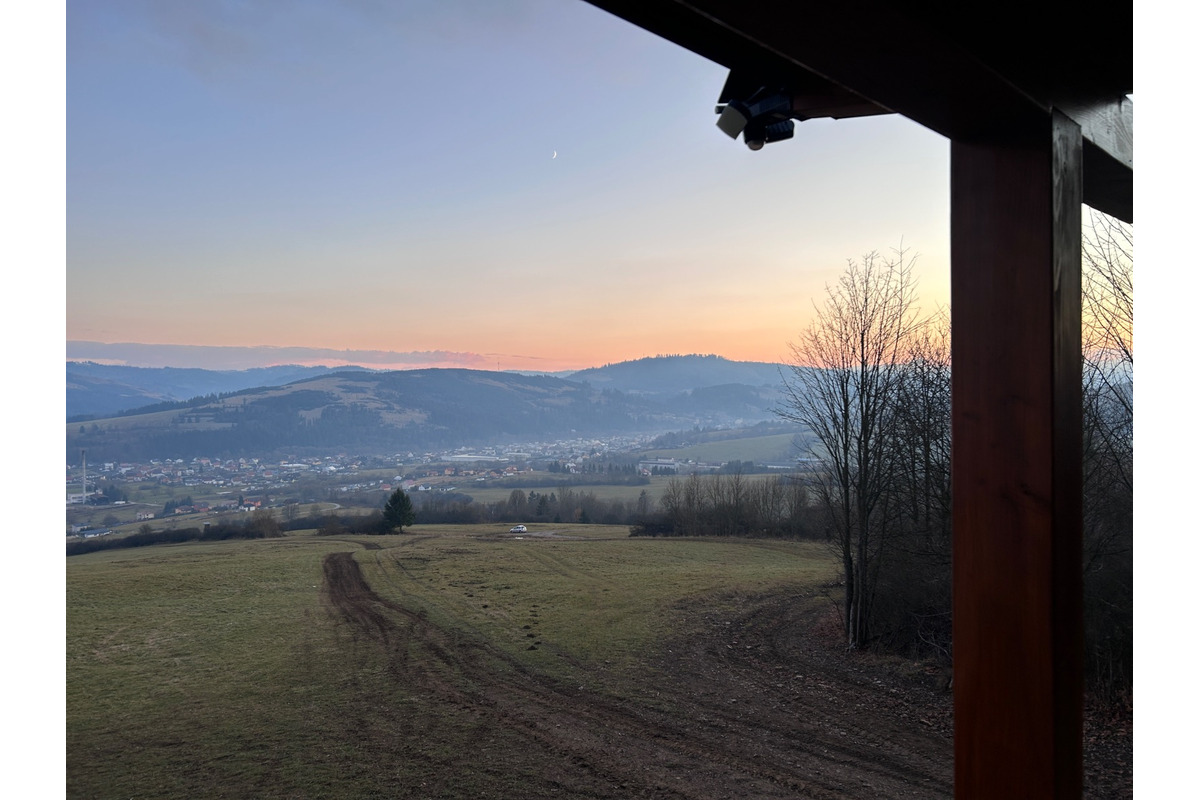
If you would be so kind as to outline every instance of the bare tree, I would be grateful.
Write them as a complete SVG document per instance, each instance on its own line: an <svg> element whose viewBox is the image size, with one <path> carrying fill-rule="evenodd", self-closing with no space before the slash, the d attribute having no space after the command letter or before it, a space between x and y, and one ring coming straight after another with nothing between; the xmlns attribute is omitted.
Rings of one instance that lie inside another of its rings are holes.
<svg viewBox="0 0 1200 800"><path fill-rule="evenodd" d="M721 536L745 534L747 528L746 507L747 483L739 466L734 472L728 475L716 474L709 477L704 481L700 509L701 515L711 532Z"/></svg>
<svg viewBox="0 0 1200 800"><path fill-rule="evenodd" d="M777 412L780 417L805 425L814 434L813 456L821 461L816 488L818 498L829 514L846 581L844 620L848 647L865 646L869 637L872 601L882 554L886 542L884 522L894 466L886 443L891 435L900 374L913 336L919 329L912 259L902 246L888 259L872 251L858 261L851 260L837 284L827 287L824 303L817 307L817 318L791 348L792 358L784 378L784 399Z"/></svg>
<svg viewBox="0 0 1200 800"><path fill-rule="evenodd" d="M892 445L896 473L892 484L900 505L899 512L905 529L914 533L913 546L932 557L944 559L948 565L951 517L950 493L951 391L950 319L947 311L939 310L911 338L897 385Z"/></svg>
<svg viewBox="0 0 1200 800"><path fill-rule="evenodd" d="M744 526L749 531L756 532L773 530L777 532L785 527L786 519L784 512L784 488L779 479L751 481L747 486L746 509Z"/></svg>
<svg viewBox="0 0 1200 800"><path fill-rule="evenodd" d="M796 476L791 476L785 479L787 483L781 483L784 520L784 529L787 534L795 536L802 535L816 536L815 532L810 526L810 507L808 491L803 480Z"/></svg>
<svg viewBox="0 0 1200 800"><path fill-rule="evenodd" d="M893 468L889 490L894 500L888 508L894 512L887 520L890 547L881 567L872 620L880 643L892 650L906 650L949 660L951 652L951 486L950 482L951 420L950 322L948 312L939 311L912 337L898 381L888 447Z"/></svg>
<svg viewBox="0 0 1200 800"><path fill-rule="evenodd" d="M1085 230L1083 254L1083 391L1084 597L1086 664L1091 685L1103 693L1116 694L1128 689L1132 682L1133 585L1133 228L1094 211Z"/></svg>
<svg viewBox="0 0 1200 800"><path fill-rule="evenodd" d="M518 488L511 491L507 502L508 506L508 512L515 517L525 516L527 511L528 497L524 491Z"/></svg>
<svg viewBox="0 0 1200 800"><path fill-rule="evenodd" d="M267 508L261 508L254 511L251 518L249 528L259 538L270 538L282 536L282 531L278 522L275 518L273 509Z"/></svg>
<svg viewBox="0 0 1200 800"><path fill-rule="evenodd" d="M1133 246L1132 229L1117 220L1093 211L1083 247L1083 297L1084 397L1086 420L1085 451L1104 456L1116 472L1116 478L1132 488L1133 350Z"/></svg>

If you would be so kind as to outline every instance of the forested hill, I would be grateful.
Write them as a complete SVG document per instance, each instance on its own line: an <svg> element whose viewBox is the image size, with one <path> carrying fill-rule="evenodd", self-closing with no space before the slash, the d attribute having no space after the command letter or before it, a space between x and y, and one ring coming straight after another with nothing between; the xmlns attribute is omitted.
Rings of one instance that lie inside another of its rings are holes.
<svg viewBox="0 0 1200 800"><path fill-rule="evenodd" d="M346 371L295 382L281 387L252 389L205 399L181 408L67 424L67 452L69 457L86 447L90 460L127 461L163 458L265 456L275 453L316 454L343 451L384 454L439 449L484 443L664 430L694 424L693 419L648 400L553 377L451 369L432 369L378 373Z"/></svg>
<svg viewBox="0 0 1200 800"><path fill-rule="evenodd" d="M186 401L197 397L265 386L275 386L336 371L329 367L278 366L240 370L215 370L167 367L157 368L77 362L66 362L66 411L68 420L89 417L107 416L157 403Z"/></svg>
<svg viewBox="0 0 1200 800"><path fill-rule="evenodd" d="M152 368L73 361L66 364L66 409L68 421L83 421L138 410L151 405L179 403L202 397L260 387L277 386L338 371L356 370L371 371L361 367L283 366L237 370L216 370L168 367ZM720 407L730 401L742 405L742 414L766 407L756 396L775 393L780 383L780 364L732 361L716 355L659 356L611 364L570 373L556 373L556 377L587 384L598 389L614 389L624 393L671 400L673 404L689 405L696 411L735 412Z"/></svg>
<svg viewBox="0 0 1200 800"><path fill-rule="evenodd" d="M781 384L780 373L781 365L773 363L732 361L717 355L671 355L650 357L582 370L569 375L570 380L586 382L598 388L609 388L629 393L656 396L673 396L704 388L736 384L751 387L767 387L774 389Z"/></svg>

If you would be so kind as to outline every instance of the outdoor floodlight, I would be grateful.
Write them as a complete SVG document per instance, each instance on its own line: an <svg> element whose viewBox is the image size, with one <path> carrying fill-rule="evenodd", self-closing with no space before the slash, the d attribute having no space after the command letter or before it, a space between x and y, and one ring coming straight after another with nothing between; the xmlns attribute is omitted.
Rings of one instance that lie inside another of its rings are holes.
<svg viewBox="0 0 1200 800"><path fill-rule="evenodd" d="M756 151L762 148L764 144L792 138L794 134L794 123L790 118L767 123L760 118L755 118L743 130L743 141L749 149Z"/></svg>
<svg viewBox="0 0 1200 800"><path fill-rule="evenodd" d="M746 145L752 150L759 150L767 143L791 138L794 133L793 111L791 93L781 88L760 87L744 100L726 99L734 79L732 72L716 111L719 115L717 126L730 137L736 139L740 133Z"/></svg>

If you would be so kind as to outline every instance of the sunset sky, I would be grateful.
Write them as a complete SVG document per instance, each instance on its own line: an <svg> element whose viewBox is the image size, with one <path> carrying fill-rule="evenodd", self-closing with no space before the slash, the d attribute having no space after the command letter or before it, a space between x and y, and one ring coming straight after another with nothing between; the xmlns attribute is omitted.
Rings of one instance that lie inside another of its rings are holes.
<svg viewBox="0 0 1200 800"><path fill-rule="evenodd" d="M666 353L714 353L738 360L783 361L827 283L837 278L847 259L904 245L917 256L922 304L931 309L948 300L948 142L899 116L799 123L795 138L754 152L718 131L713 109L727 70L579 0L268 2L69 0L66 5L66 339L91 342L386 351L383 365L561 370Z"/></svg>

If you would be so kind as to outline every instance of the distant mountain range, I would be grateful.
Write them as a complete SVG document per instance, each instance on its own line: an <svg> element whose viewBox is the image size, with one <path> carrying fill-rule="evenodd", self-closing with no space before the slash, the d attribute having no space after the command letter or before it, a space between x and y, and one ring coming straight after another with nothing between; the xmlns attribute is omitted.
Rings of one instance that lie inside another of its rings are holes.
<svg viewBox="0 0 1200 800"><path fill-rule="evenodd" d="M668 397L713 387L729 385L741 385L753 387L780 385L780 365L772 363L731 361L717 355L678 355L650 357L587 369L563 375L571 380L585 382L602 389L615 389L623 392L645 396Z"/></svg>
<svg viewBox="0 0 1200 800"><path fill-rule="evenodd" d="M580 436L602 436L708 426L751 425L771 418L779 395L779 365L732 361L716 356L667 356L609 365L561 377L459 369L429 369L383 372L315 367L280 367L226 372L186 369L118 367L76 362L67 364L68 407L67 458L87 447L90 459L131 461L158 458L265 456L281 452L316 455L341 451L382 454Z"/></svg>
<svg viewBox="0 0 1200 800"><path fill-rule="evenodd" d="M84 417L107 416L161 402L182 401L207 395L232 392L250 388L280 385L336 371L328 367L283 366L221 371L192 368L152 368L106 365L89 362L66 362L66 411L68 420Z"/></svg>

